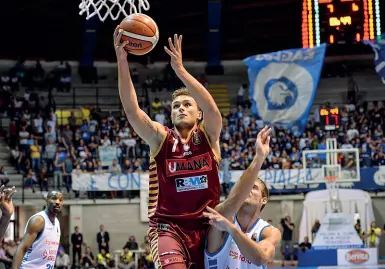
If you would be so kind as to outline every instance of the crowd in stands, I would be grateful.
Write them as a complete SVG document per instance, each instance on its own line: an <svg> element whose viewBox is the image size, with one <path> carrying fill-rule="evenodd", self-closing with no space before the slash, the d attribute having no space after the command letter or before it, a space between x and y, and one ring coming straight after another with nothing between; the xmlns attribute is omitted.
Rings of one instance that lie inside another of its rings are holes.
<svg viewBox="0 0 385 269"><path fill-rule="evenodd" d="M149 147L132 129L123 111L102 111L98 108L92 108L89 119L83 119L81 125L73 113L68 119L68 124L62 125L63 119L57 119L53 102L46 100L45 96L41 97L32 89L48 82L41 77L48 77L38 61L36 67L26 70L20 61L11 71L1 77L0 113L10 118L8 138L11 149L11 160L18 172L25 175L25 186L30 186L34 192L37 184L41 191L47 191L49 186L56 188L65 187L67 191L71 192L71 172L75 169L90 173L97 172L128 173L148 170ZM385 138L383 138L385 113L385 102L374 102L369 104L364 102L359 105L352 104L341 107L341 125L338 130L325 132L320 127L316 111L309 121L305 131L301 136L276 126L273 129L273 136L271 140L271 152L263 165L262 169L297 169L303 167L301 151L313 149L325 149L326 138L333 137L337 139L340 149L359 148L361 167L385 165ZM241 97L247 85L242 85L238 93L237 107L232 108L228 115L223 115L223 126L221 138L222 171L246 169L255 155L254 144L259 130L264 126L262 121L253 117L250 112L248 103L243 101ZM171 128L171 101L157 98L150 104L148 96L139 97L139 106L156 121ZM161 80L147 77L142 86L156 96L158 91L175 89L180 83L166 67ZM50 73L55 85L58 90L67 91L70 87L71 67L63 62ZM104 166L99 157L99 147L116 146L118 155L112 165ZM17 96L18 87L25 82L31 91L27 90L23 97ZM309 160L308 167L320 167L323 160L318 157ZM339 159L343 165L355 166L350 157ZM0 176L3 183L7 180L4 169L0 169ZM139 83L138 72L134 70L133 77ZM207 86L207 80L202 76L198 79ZM165 85L167 79L173 83Z"/></svg>

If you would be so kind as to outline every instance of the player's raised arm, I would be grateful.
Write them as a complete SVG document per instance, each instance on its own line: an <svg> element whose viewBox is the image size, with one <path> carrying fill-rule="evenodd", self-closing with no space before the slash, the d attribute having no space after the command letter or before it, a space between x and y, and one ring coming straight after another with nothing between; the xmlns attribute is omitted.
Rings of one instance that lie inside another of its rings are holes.
<svg viewBox="0 0 385 269"><path fill-rule="evenodd" d="M256 147L256 154L253 159L250 165L242 175L241 177L233 187L227 199L221 204L216 208L220 214L228 218L232 218L236 212L240 209L245 200L246 200L255 184L255 182L258 176L260 169L270 150L270 138L271 128L264 127L258 134L255 147Z"/></svg>
<svg viewBox="0 0 385 269"><path fill-rule="evenodd" d="M12 269L19 269L21 265L23 259L26 253L41 232L43 231L44 227L44 218L41 216L35 216L30 220L26 229L26 232L23 237L20 244L17 249L15 254L13 258L12 267Z"/></svg>
<svg viewBox="0 0 385 269"><path fill-rule="evenodd" d="M270 135L271 129L264 127L258 134L256 144L256 154L252 162L232 189L227 199L222 203L216 206L215 210L231 222L235 213L239 210L249 195L254 185L261 167L270 150L269 144L270 142ZM222 245L226 234L220 229L210 229L208 233L207 250L211 253L216 252ZM204 213L205 216L208 213Z"/></svg>
<svg viewBox="0 0 385 269"><path fill-rule="evenodd" d="M183 65L182 58L182 36L174 35L174 41L170 37L168 40L170 48L164 47L165 51L170 55L171 59L171 65L179 79L182 81L192 95L192 96L196 101L198 105L203 112L204 122L204 127L209 137L211 144L217 143L219 140L219 138L222 126L222 118L219 110L213 98L206 88L185 69Z"/></svg>
<svg viewBox="0 0 385 269"><path fill-rule="evenodd" d="M114 33L114 44L117 58L118 68L118 80L120 97L128 120L136 133L149 145L152 152L156 151L166 135L166 131L162 125L156 122L152 121L150 117L145 112L141 110L138 104L137 97L134 86L131 79L127 58L127 53L124 48L128 41L121 42L122 31L117 27Z"/></svg>

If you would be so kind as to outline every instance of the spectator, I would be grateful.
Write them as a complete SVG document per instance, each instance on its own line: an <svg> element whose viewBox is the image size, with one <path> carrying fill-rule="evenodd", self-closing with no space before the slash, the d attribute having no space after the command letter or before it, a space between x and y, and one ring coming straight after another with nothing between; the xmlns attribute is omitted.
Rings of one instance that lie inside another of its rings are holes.
<svg viewBox="0 0 385 269"><path fill-rule="evenodd" d="M140 245L140 249L145 250L149 248L150 248L149 236L148 238L147 234L144 238L144 240L142 244Z"/></svg>
<svg viewBox="0 0 385 269"><path fill-rule="evenodd" d="M34 194L35 192L34 185L38 183L36 177L36 176L32 169L28 169L27 175L26 176L25 185L24 185L26 188L31 187L31 188Z"/></svg>
<svg viewBox="0 0 385 269"><path fill-rule="evenodd" d="M114 159L112 164L109 167L108 172L112 174L120 174L121 172L121 168L119 164L118 165L118 160L116 159Z"/></svg>
<svg viewBox="0 0 385 269"><path fill-rule="evenodd" d="M64 166L64 161L59 152L56 152L56 156L53 164L54 166L54 181L53 188L56 189L60 190L63 184L63 173L65 173Z"/></svg>
<svg viewBox="0 0 385 269"><path fill-rule="evenodd" d="M247 89L247 84L243 84L243 86L242 84L238 90L237 95L237 106L245 107L244 106L244 93Z"/></svg>
<svg viewBox="0 0 385 269"><path fill-rule="evenodd" d="M291 220L290 216L286 216L285 218L281 219L281 225L283 230L282 234L281 251L283 257L286 257L286 251L290 252L289 253L292 264L294 264L294 255L293 236L293 232L295 228L295 224L291 222ZM285 261L284 259L282 266L284 267L285 265Z"/></svg>
<svg viewBox="0 0 385 269"><path fill-rule="evenodd" d="M76 225L74 229L75 231L71 236L72 251L73 259L72 266L76 265L78 261L80 265L81 261L82 246L83 242L83 236L79 231L79 227L77 226ZM76 255L78 258L78 260L76 262Z"/></svg>
<svg viewBox="0 0 385 269"><path fill-rule="evenodd" d="M56 268L61 269L68 269L70 265L70 260L69 255L64 252L64 250L60 250L59 253L59 254L56 259L55 266Z"/></svg>
<svg viewBox="0 0 385 269"><path fill-rule="evenodd" d="M134 236L130 236L128 241L126 243L124 247L122 248L128 248L130 250L138 250L138 243L137 243L135 238Z"/></svg>
<svg viewBox="0 0 385 269"><path fill-rule="evenodd" d="M369 243L369 247L372 248L377 248L379 245L380 239L382 232L381 228L377 227L376 222L374 221L372 221L371 226L368 231L367 236Z"/></svg>
<svg viewBox="0 0 385 269"><path fill-rule="evenodd" d="M364 244L365 244L364 240L366 236L365 237L365 232L361 229L361 225L359 220L357 220L357 222L354 227L357 233L361 239L363 243Z"/></svg>
<svg viewBox="0 0 385 269"><path fill-rule="evenodd" d="M97 262L95 259L95 256L94 256L90 247L88 247L87 246L86 251L82 256L80 260L80 264L86 268L96 266Z"/></svg>
<svg viewBox="0 0 385 269"><path fill-rule="evenodd" d="M97 241L100 254L101 253L103 249L108 253L109 253L109 245L110 239L109 234L105 229L104 225L100 225L100 231L101 232L97 233Z"/></svg>
<svg viewBox="0 0 385 269"><path fill-rule="evenodd" d="M163 106L163 104L161 103L159 98L157 96L152 103L151 105L152 109L152 115L156 115L157 114L160 112L160 108L164 107Z"/></svg>
<svg viewBox="0 0 385 269"><path fill-rule="evenodd" d="M128 247L124 247L124 251L120 254L120 257L119 268L124 269L130 269L133 267L135 263L133 259L133 254L129 249Z"/></svg>
<svg viewBox="0 0 385 269"><path fill-rule="evenodd" d="M312 240L314 241L315 238L317 233L319 230L321 225L318 219L314 222L311 232L312 234Z"/></svg>
<svg viewBox="0 0 385 269"><path fill-rule="evenodd" d="M47 170L46 165L44 165L41 170L40 174L39 175L39 182L40 190L41 192L45 191L48 192L48 181Z"/></svg>
<svg viewBox="0 0 385 269"><path fill-rule="evenodd" d="M9 179L7 173L4 168L3 166L1 167L0 168L0 179L1 185L2 185L6 186L9 182Z"/></svg>
<svg viewBox="0 0 385 269"><path fill-rule="evenodd" d="M30 146L30 155L32 162L32 167L33 171L37 173L40 171L41 167L41 150L37 140L34 140L34 144Z"/></svg>
<svg viewBox="0 0 385 269"><path fill-rule="evenodd" d="M97 256L97 260L98 266L99 269L105 269L112 268L113 266L113 260L111 260L110 255L106 250L107 249L102 248L100 252Z"/></svg>
<svg viewBox="0 0 385 269"><path fill-rule="evenodd" d="M304 241L301 243L300 243L299 247L301 251L306 252L304 251L310 250L312 245L311 244L309 241L309 239L306 235L304 238Z"/></svg>

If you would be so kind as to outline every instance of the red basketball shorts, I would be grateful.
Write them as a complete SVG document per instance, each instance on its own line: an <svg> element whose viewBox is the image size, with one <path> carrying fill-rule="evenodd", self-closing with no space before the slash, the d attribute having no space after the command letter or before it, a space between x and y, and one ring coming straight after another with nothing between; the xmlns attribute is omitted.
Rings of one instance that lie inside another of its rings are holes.
<svg viewBox="0 0 385 269"><path fill-rule="evenodd" d="M201 229L188 229L182 228L174 224L155 224L151 223L148 233L153 260L157 268L176 269L204 269L204 247L207 228L204 224Z"/></svg>

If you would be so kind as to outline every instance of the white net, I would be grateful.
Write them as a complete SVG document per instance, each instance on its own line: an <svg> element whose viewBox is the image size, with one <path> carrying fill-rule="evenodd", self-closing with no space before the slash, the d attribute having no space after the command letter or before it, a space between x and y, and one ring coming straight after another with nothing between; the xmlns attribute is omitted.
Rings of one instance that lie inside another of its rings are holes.
<svg viewBox="0 0 385 269"><path fill-rule="evenodd" d="M116 20L122 15L126 17L134 13L140 13L143 11L148 11L150 7L148 0L81 0L79 7L80 11L79 14L81 15L86 14L86 19L89 19L96 15L98 16L101 21L104 21L107 17L111 17L112 20Z"/></svg>

